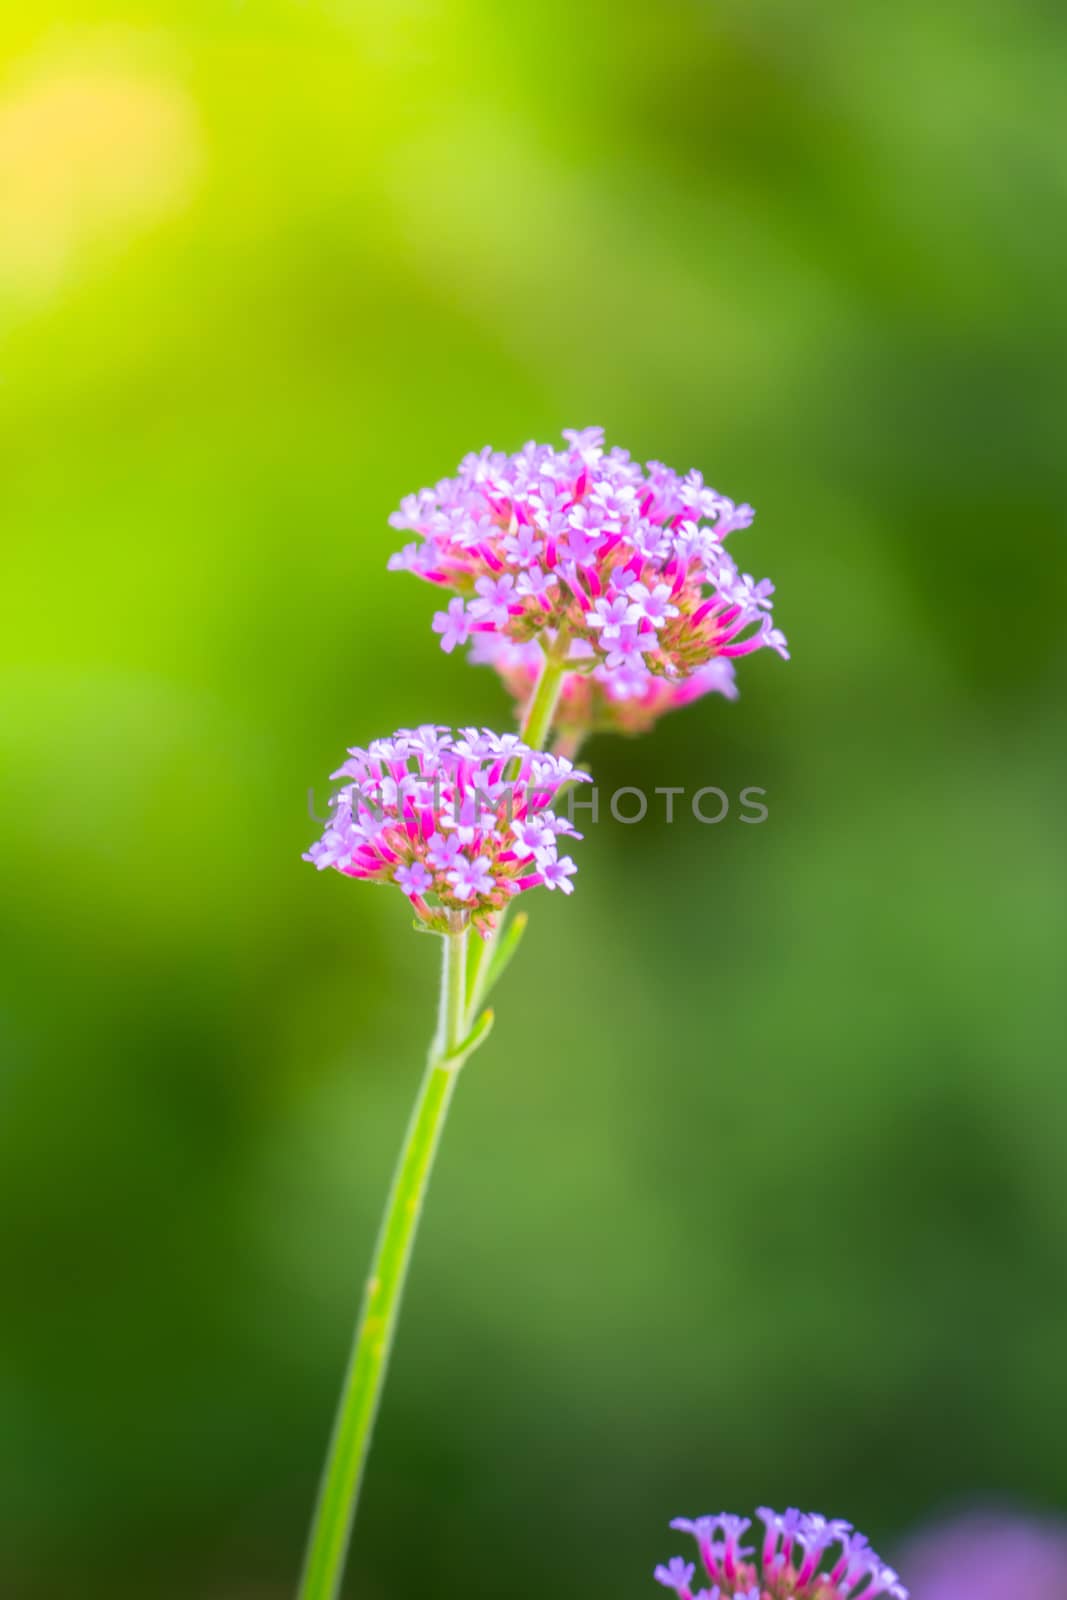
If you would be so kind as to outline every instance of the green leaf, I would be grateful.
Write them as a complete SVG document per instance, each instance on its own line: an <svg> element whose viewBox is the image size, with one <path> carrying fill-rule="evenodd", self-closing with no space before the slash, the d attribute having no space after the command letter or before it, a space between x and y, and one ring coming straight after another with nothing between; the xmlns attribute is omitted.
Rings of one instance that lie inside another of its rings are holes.
<svg viewBox="0 0 1067 1600"><path fill-rule="evenodd" d="M484 1043L492 1028L495 1017L492 1009L486 1009L465 1039L453 1049L440 1058L439 1065L450 1070L457 1070L470 1055Z"/></svg>
<svg viewBox="0 0 1067 1600"><path fill-rule="evenodd" d="M517 912L509 922L497 943L490 961L484 992L486 996L491 992L513 958L524 934L529 920L527 912Z"/></svg>

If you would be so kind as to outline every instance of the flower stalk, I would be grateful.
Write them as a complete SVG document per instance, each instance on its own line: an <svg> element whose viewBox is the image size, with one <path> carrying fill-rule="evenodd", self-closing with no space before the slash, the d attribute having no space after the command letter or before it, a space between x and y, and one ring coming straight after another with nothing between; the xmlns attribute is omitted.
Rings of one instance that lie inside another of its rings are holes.
<svg viewBox="0 0 1067 1600"><path fill-rule="evenodd" d="M563 630L552 648L545 652L534 690L520 725L520 737L531 750L542 750L547 746L567 672L566 664L570 638ZM505 907L494 930L471 951L468 979L468 1019L472 1020L492 984L511 960L526 925L525 916L516 934L506 925L507 911Z"/></svg>
<svg viewBox="0 0 1067 1600"><path fill-rule="evenodd" d="M311 1530L298 1600L335 1600L340 1591L348 1545L424 1197L460 1067L469 1054L486 1039L493 1017L487 1011L474 1031L467 1028L466 979L468 933L465 918L456 915L452 929L442 937L443 961L437 1029L385 1208L369 1278L366 1283L354 1344L338 1409Z"/></svg>
<svg viewBox="0 0 1067 1600"><path fill-rule="evenodd" d="M547 744L567 669L566 663L569 646L569 636L564 628L553 645L545 654L543 664L532 696L521 724L520 736L531 749L543 749Z"/></svg>

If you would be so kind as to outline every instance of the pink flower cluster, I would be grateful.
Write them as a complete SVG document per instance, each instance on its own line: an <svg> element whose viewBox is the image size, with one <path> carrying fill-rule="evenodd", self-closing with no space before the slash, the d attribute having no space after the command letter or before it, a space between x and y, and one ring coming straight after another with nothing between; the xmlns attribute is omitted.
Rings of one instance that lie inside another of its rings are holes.
<svg viewBox="0 0 1067 1600"><path fill-rule="evenodd" d="M540 885L571 894L575 863L558 851L560 837L580 838L572 823L551 809L563 784L590 780L567 759L532 750L515 735L468 727L455 737L448 728L428 724L349 751L349 759L331 777L349 780L331 802L333 814L321 837L304 856L320 870L331 867L351 877L398 884L421 920L437 932L454 928L458 917L485 935L492 930L497 915L515 894Z"/></svg>
<svg viewBox="0 0 1067 1600"><path fill-rule="evenodd" d="M713 1587L692 1590L697 1565L677 1556L655 1569L655 1579L682 1600L814 1600L872 1600L883 1594L890 1600L910 1600L896 1572L886 1566L850 1523L792 1509L780 1513L762 1506L757 1513L766 1530L757 1560L754 1546L742 1546L741 1541L752 1521L729 1513L672 1521L671 1528L691 1535L697 1542L700 1562Z"/></svg>
<svg viewBox="0 0 1067 1600"><path fill-rule="evenodd" d="M728 533L749 526L755 513L707 487L698 471L683 478L657 461L643 466L618 447L605 453L602 429L564 430L565 450L529 443L512 457L486 449L463 460L457 476L406 498L390 522L419 536L390 560L391 569L408 571L457 594L432 624L447 652L484 633L521 645L536 640L561 652L580 643L585 651L567 657L573 671L599 671L607 701L639 700L653 692L654 680L680 686L715 660L737 658L765 646L787 658L786 640L771 622L773 584L741 573L723 545Z"/></svg>

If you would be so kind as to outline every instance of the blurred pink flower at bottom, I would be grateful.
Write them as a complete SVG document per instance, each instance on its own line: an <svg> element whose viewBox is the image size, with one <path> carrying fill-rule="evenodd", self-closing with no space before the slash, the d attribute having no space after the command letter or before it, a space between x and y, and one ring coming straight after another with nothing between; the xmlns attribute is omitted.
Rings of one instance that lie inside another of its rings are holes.
<svg viewBox="0 0 1067 1600"><path fill-rule="evenodd" d="M923 1528L900 1553L901 1566L908 1572L913 1600L1048 1600L1067 1600L1067 1522L1053 1517L1030 1516L1000 1508L976 1509Z"/></svg>

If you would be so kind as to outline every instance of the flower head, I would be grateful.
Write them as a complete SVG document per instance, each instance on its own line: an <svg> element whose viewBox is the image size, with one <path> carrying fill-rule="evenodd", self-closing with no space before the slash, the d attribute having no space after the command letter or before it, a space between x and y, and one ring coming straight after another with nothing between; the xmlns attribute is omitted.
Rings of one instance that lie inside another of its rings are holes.
<svg viewBox="0 0 1067 1600"><path fill-rule="evenodd" d="M550 809L564 783L589 780L566 759L533 751L512 734L499 735L485 729L467 728L455 736L447 729L428 724L349 751L348 759L333 777L348 780L331 801L332 815L321 837L304 856L321 870L330 866L351 877L397 884L423 922L440 931L468 921L485 935L492 929L497 914L516 893L541 885L571 893L575 863L557 847L561 837L580 838L570 821Z"/></svg>
<svg viewBox="0 0 1067 1600"><path fill-rule="evenodd" d="M761 1542L746 1544L742 1542L751 1527L750 1519L724 1513L692 1519L676 1518L670 1527L691 1536L696 1540L701 1566L714 1587L695 1596L691 1589L695 1567L678 1557L655 1569L656 1580L675 1590L680 1600L700 1600L706 1593L710 1600L819 1600L866 1600L884 1594L891 1600L910 1600L895 1571L887 1567L849 1523L791 1509L781 1513L761 1507L757 1514L765 1529Z"/></svg>
<svg viewBox="0 0 1067 1600"><path fill-rule="evenodd" d="M605 454L602 429L564 430L565 449L531 443L512 456L485 450L462 461L457 476L406 498L391 523L418 536L389 562L457 595L433 620L445 651L474 637L478 659L487 659L481 640L492 640L498 650L533 645L539 663L544 645L565 656L570 673L591 675L598 683L588 707L595 717L624 702L640 703L632 721L641 727L683 699L673 698L696 679L691 699L713 687L730 694L734 680L723 664L765 646L787 657L786 639L771 623L773 584L741 573L723 545L729 533L749 525L755 513L712 490L695 471L684 479L658 461L642 466L617 447ZM623 715L603 719L625 727ZM705 674L719 662L714 682Z"/></svg>

